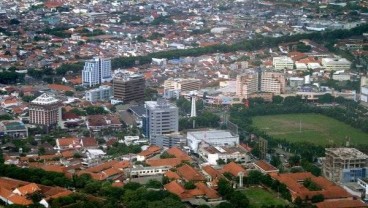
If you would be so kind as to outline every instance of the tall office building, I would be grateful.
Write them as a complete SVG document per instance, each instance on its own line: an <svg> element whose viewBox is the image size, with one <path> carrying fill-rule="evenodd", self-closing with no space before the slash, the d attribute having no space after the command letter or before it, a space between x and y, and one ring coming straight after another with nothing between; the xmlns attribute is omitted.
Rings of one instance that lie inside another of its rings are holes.
<svg viewBox="0 0 368 208"><path fill-rule="evenodd" d="M86 61L82 73L82 81L83 85L89 86L89 87L100 84L106 82L110 82L112 79L111 64L111 60L102 58L95 57L94 59Z"/></svg>
<svg viewBox="0 0 368 208"><path fill-rule="evenodd" d="M248 96L253 93L258 92L259 84L259 79L258 72L253 71L246 73L238 75L237 74L236 83L236 95L243 98L248 99Z"/></svg>
<svg viewBox="0 0 368 208"><path fill-rule="evenodd" d="M116 76L113 80L113 98L121 101L125 103L127 103L131 101L135 101L139 102L144 100L145 80L143 76L139 75L135 74L137 75L130 75Z"/></svg>
<svg viewBox="0 0 368 208"><path fill-rule="evenodd" d="M48 94L44 93L32 101L30 102L29 109L30 124L40 125L45 127L48 129L56 126L61 120L62 113L61 110L61 103L59 100L52 96Z"/></svg>
<svg viewBox="0 0 368 208"><path fill-rule="evenodd" d="M144 120L144 131L146 136L150 138L150 140L155 139L156 136L178 132L178 109L175 105L168 103L165 99L160 99L156 101L145 101L146 112L146 116Z"/></svg>
<svg viewBox="0 0 368 208"><path fill-rule="evenodd" d="M280 72L268 72L264 71L266 72L262 72L261 79L261 83L260 88L261 92L271 92L277 95L281 94L285 92L285 89L286 81L284 73Z"/></svg>

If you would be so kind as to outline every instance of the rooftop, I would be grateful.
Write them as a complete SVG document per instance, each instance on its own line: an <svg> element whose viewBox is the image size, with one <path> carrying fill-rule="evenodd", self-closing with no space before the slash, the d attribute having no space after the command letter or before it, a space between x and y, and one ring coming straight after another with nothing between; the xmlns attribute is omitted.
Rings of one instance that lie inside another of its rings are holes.
<svg viewBox="0 0 368 208"><path fill-rule="evenodd" d="M45 93L41 95L32 101L30 102L33 104L47 105L57 103L59 102L59 100L49 94Z"/></svg>
<svg viewBox="0 0 368 208"><path fill-rule="evenodd" d="M329 152L333 154L334 154L335 157L339 157L341 159L368 159L368 155L367 155L360 151L354 148L326 148L326 153Z"/></svg>

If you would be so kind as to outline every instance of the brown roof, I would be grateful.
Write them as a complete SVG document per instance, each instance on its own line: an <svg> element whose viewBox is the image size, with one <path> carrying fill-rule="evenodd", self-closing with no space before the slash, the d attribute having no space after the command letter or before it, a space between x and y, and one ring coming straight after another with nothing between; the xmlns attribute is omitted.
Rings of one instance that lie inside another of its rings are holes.
<svg viewBox="0 0 368 208"><path fill-rule="evenodd" d="M177 167L177 172L181 177L187 181L204 181L206 180L204 176L198 171L192 167L186 164L184 164L184 165L178 168Z"/></svg>
<svg viewBox="0 0 368 208"><path fill-rule="evenodd" d="M316 204L317 208L359 208L368 207L368 205L359 200L339 200L335 201L324 201Z"/></svg>
<svg viewBox="0 0 368 208"><path fill-rule="evenodd" d="M87 138L82 138L80 143L82 143L80 144L84 147L93 147L98 146L97 140L94 138L89 137Z"/></svg>
<svg viewBox="0 0 368 208"><path fill-rule="evenodd" d="M175 181L173 181L169 183L164 185L164 188L168 191L179 196L181 199L182 197L182 195L185 191L184 187L182 185Z"/></svg>
<svg viewBox="0 0 368 208"><path fill-rule="evenodd" d="M212 167L213 166L206 165L208 166L204 166L202 169L204 172L211 176L212 180L219 177L220 175L221 177L221 173L217 170Z"/></svg>
<svg viewBox="0 0 368 208"><path fill-rule="evenodd" d="M180 159L184 161L191 161L191 159L189 155L188 154L177 147L173 147L169 149L166 152L171 155L175 156L175 157Z"/></svg>
<svg viewBox="0 0 368 208"><path fill-rule="evenodd" d="M210 188L207 186L202 182L199 182L195 184L198 189L202 190L205 194L207 198L212 199L217 199L221 197L215 190Z"/></svg>
<svg viewBox="0 0 368 208"><path fill-rule="evenodd" d="M349 198L352 196L348 192L341 187L321 176L317 177L313 175L309 172L303 172L299 173L286 173L282 174L278 173L270 173L271 177L285 184L294 196L295 199L298 195L301 199L305 199L306 197L310 198L316 195L322 194L325 199L336 199ZM304 184L300 183L306 179L310 179L318 185L323 189L318 191L311 191L302 185Z"/></svg>
<svg viewBox="0 0 368 208"><path fill-rule="evenodd" d="M38 191L42 190L38 187L38 185L34 183L30 183L30 184L25 185L21 187L17 188L19 192L20 192L22 196L29 194L31 194L37 191Z"/></svg>
<svg viewBox="0 0 368 208"><path fill-rule="evenodd" d="M153 154L158 154L160 151L161 150L160 147L153 145L149 146L146 150L144 150L141 152L137 154L141 156L148 157L155 155Z"/></svg>
<svg viewBox="0 0 368 208"><path fill-rule="evenodd" d="M66 146L79 144L79 140L78 139L74 137L69 137L71 138L61 138L57 139L57 144L58 142L59 146Z"/></svg>
<svg viewBox="0 0 368 208"><path fill-rule="evenodd" d="M146 160L146 164L148 164L150 166L167 166L174 167L180 164L181 164L182 161L180 159L176 158L167 158L165 159L152 159Z"/></svg>
<svg viewBox="0 0 368 208"><path fill-rule="evenodd" d="M49 88L52 90L59 91L65 91L63 92L68 91L73 91L75 90L71 87L65 85L57 84L49 84L48 87Z"/></svg>
<svg viewBox="0 0 368 208"><path fill-rule="evenodd" d="M234 176L238 176L239 173L242 172L245 174L246 174L246 170L240 165L234 162L231 162L227 164L223 167L223 172L228 172L232 174Z"/></svg>
<svg viewBox="0 0 368 208"><path fill-rule="evenodd" d="M180 177L177 173L170 170L168 171L164 174L164 175L170 179L174 179L175 180L180 179Z"/></svg>
<svg viewBox="0 0 368 208"><path fill-rule="evenodd" d="M254 163L254 164L264 171L267 172L273 171L277 171L278 169L273 166L265 161L264 160L260 160Z"/></svg>
<svg viewBox="0 0 368 208"><path fill-rule="evenodd" d="M17 195L18 194L13 194L10 190L0 187L0 195L1 197L6 199L10 201L15 204L21 205L25 205L26 206L32 204L32 201L25 198L25 197Z"/></svg>

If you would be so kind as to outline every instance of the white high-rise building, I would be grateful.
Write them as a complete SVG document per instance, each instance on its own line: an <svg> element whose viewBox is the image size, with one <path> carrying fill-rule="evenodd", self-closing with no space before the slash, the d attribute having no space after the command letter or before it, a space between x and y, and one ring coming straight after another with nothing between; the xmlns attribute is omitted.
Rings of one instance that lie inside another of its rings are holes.
<svg viewBox="0 0 368 208"><path fill-rule="evenodd" d="M86 61L85 64L84 68L82 72L82 81L83 85L90 86L90 87L96 85L106 82L110 82L112 79L111 64L111 60L102 58L95 57L94 59Z"/></svg>

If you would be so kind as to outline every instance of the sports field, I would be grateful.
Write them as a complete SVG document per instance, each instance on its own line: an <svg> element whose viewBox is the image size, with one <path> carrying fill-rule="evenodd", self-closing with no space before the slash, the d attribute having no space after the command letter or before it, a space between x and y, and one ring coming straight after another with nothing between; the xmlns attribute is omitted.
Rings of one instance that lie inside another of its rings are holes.
<svg viewBox="0 0 368 208"><path fill-rule="evenodd" d="M305 141L320 145L334 144L339 145L345 144L346 140L345 138L349 136L351 145L368 144L368 134L360 130L343 123L332 118L317 114L286 114L280 115L261 116L253 117L253 125L278 139L285 139L291 142L300 142Z"/></svg>
<svg viewBox="0 0 368 208"><path fill-rule="evenodd" d="M245 190L245 193L248 199L249 199L250 205L251 208L261 208L262 206L279 205L286 205L287 203L284 199L280 198L277 197L277 193L271 192L269 192L261 188L257 187L252 187Z"/></svg>

